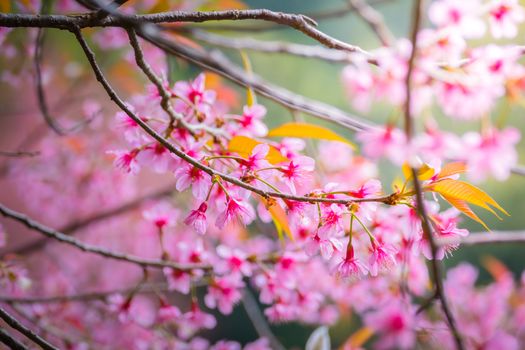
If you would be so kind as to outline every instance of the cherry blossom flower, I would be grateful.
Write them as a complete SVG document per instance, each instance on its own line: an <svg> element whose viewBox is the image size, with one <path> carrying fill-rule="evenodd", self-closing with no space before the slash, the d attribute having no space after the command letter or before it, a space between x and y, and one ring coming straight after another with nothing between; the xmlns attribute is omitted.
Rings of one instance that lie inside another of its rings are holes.
<svg viewBox="0 0 525 350"><path fill-rule="evenodd" d="M315 161L311 158L306 156L300 156L291 161L283 166L280 170L284 181L292 192L292 193L296 193L296 186L303 184L310 174L314 169L315 165Z"/></svg>
<svg viewBox="0 0 525 350"><path fill-rule="evenodd" d="M388 270L392 268L396 264L395 255L395 251L393 247L389 245L382 244L372 239L371 244L369 262L369 270L371 276L377 276L379 271Z"/></svg>
<svg viewBox="0 0 525 350"><path fill-rule="evenodd" d="M184 164L175 170L174 174L177 179L176 186L177 191L183 191L191 186L192 188L192 193L197 199L201 200L205 200L208 192L211 185L211 179L209 175L203 171L189 164Z"/></svg>
<svg viewBox="0 0 525 350"><path fill-rule="evenodd" d="M359 132L357 136L358 140L363 144L363 153L367 156L373 159L377 159L381 157L386 157L396 165L402 165L407 159L407 147L405 135L401 130L387 125L385 128L375 128L370 130Z"/></svg>
<svg viewBox="0 0 525 350"><path fill-rule="evenodd" d="M469 132L464 135L463 140L465 147L465 151L464 156L467 163L468 173L469 177L474 181L479 181L483 180L489 175L500 181L507 179L511 173L511 168L517 164L517 152L514 146L520 141L520 132L516 129L510 127L502 130L498 130L493 128L485 131L482 135L474 132Z"/></svg>
<svg viewBox="0 0 525 350"><path fill-rule="evenodd" d="M367 269L365 265L363 265L359 259L355 257L354 250L353 246L350 245L347 250L346 254L340 263L336 265L332 272L339 278L360 277L360 275L364 275L367 273Z"/></svg>
<svg viewBox="0 0 525 350"><path fill-rule="evenodd" d="M219 214L216 221L216 226L220 229L224 228L225 225L230 222L235 218L237 218L245 225L247 225L253 221L255 217L255 213L253 209L250 205L240 198L236 198L228 197L224 211Z"/></svg>
<svg viewBox="0 0 525 350"><path fill-rule="evenodd" d="M184 221L185 224L193 227L198 234L204 235L206 231L207 226L207 222L206 213L208 207L206 202L202 202L196 210L192 210L189 214Z"/></svg>
<svg viewBox="0 0 525 350"><path fill-rule="evenodd" d="M489 22L492 35L496 38L512 38L516 36L518 32L517 25L525 20L525 12L523 8L517 0L492 0L489 5Z"/></svg>
<svg viewBox="0 0 525 350"><path fill-rule="evenodd" d="M485 24L479 17L481 14L481 4L479 0L466 0L462 1L448 0L441 0L433 2L430 6L428 16L433 23L440 28L445 27L451 27L460 32L465 38L478 38L484 35L485 29Z"/></svg>
<svg viewBox="0 0 525 350"><path fill-rule="evenodd" d="M377 345L379 348L390 349L394 348L403 349L412 349L416 341L415 326L416 321L414 308L409 305L405 305L403 301L399 300L392 300L376 310L365 315L365 324L379 333L379 339Z"/></svg>
<svg viewBox="0 0 525 350"><path fill-rule="evenodd" d="M220 312L226 315L232 313L233 307L242 297L240 290L244 285L240 276L238 275L229 275L231 276L218 277L214 279L208 289L208 294L203 298L207 307L214 308L218 308Z"/></svg>
<svg viewBox="0 0 525 350"><path fill-rule="evenodd" d="M246 134L261 137L267 135L268 129L262 121L266 113L266 109L263 105L255 104L251 106L244 106L242 116L237 116L239 123L241 127L240 132L242 134Z"/></svg>

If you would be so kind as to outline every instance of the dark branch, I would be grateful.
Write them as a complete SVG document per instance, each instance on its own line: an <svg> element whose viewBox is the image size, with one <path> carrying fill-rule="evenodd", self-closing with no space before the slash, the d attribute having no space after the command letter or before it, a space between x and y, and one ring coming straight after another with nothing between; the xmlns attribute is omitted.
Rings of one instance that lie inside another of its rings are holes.
<svg viewBox="0 0 525 350"><path fill-rule="evenodd" d="M4 320L9 326L16 330L35 343L45 350L58 350L58 348L51 344L47 341L23 325L15 318L5 311L4 309L0 308L0 318Z"/></svg>
<svg viewBox="0 0 525 350"><path fill-rule="evenodd" d="M93 253L103 257L135 264L144 267L152 267L156 268L169 267L180 270L206 269L210 269L211 267L207 265L197 264L180 264L172 262L158 260L146 259L136 256L118 252L114 252L106 249L79 241L65 234L52 229L44 225L29 218L25 215L10 209L0 204L0 212L3 216L11 218L21 223L27 227L43 234L48 237L67 244L85 252Z"/></svg>
<svg viewBox="0 0 525 350"><path fill-rule="evenodd" d="M59 15L45 15L39 16L24 14L0 14L0 26L11 27L32 27L66 29L94 27L127 27L149 23L153 24L168 23L191 22L196 23L209 21L236 20L262 20L288 26L297 30L328 47L355 53L359 53L371 58L369 53L358 47L331 37L315 28L316 22L305 15L276 12L264 9L254 9L250 10L233 10L209 12L190 12L178 11L139 15L111 15L101 18L92 14L87 14L75 16Z"/></svg>
<svg viewBox="0 0 525 350"><path fill-rule="evenodd" d="M238 38L223 36L211 33L207 31L199 30L190 30L189 32L193 38L208 44L225 48L240 50L250 50L268 53L283 53L308 58L314 58L332 62L350 63L353 60L351 54L338 50L330 49L320 46L315 46L298 44L285 42L269 41L260 41L248 37L244 38Z"/></svg>
<svg viewBox="0 0 525 350"><path fill-rule="evenodd" d="M73 222L70 224L60 229L60 231L66 234L71 234L76 231L95 223L99 222L112 217L117 216L137 208L148 200L169 196L173 191L175 185L170 185L153 193L144 195L123 204L119 206L93 215L81 220ZM48 240L47 236L34 241L15 249L9 253L22 254L29 254L43 247Z"/></svg>
<svg viewBox="0 0 525 350"><path fill-rule="evenodd" d="M28 348L23 344L14 338L5 330L0 328L0 343L4 344L12 350L27 350Z"/></svg>

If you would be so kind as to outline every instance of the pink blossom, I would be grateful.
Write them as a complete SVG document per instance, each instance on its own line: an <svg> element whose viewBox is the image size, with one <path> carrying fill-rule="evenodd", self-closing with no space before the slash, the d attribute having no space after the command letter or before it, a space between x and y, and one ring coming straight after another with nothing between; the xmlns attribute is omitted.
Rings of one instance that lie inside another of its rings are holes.
<svg viewBox="0 0 525 350"><path fill-rule="evenodd" d="M367 268L361 263L359 259L355 257L354 250L353 246L350 245L347 250L347 252L345 256L340 263L336 265L332 272L339 278L360 277L360 275L365 275L367 272Z"/></svg>
<svg viewBox="0 0 525 350"><path fill-rule="evenodd" d="M468 173L469 177L474 181L479 181L483 180L489 175L493 176L496 180L502 181L508 178L512 168L517 164L518 156L515 146L520 141L520 134L518 130L514 128L509 127L502 130L492 128L481 134L473 132L469 132L464 135L463 140L465 147L464 157L467 163Z"/></svg>
<svg viewBox="0 0 525 350"><path fill-rule="evenodd" d="M489 7L489 22L492 35L496 38L512 38L516 36L518 32L517 25L525 20L525 12L523 8L517 0L491 0Z"/></svg>
<svg viewBox="0 0 525 350"><path fill-rule="evenodd" d="M224 245L217 246L217 253L224 263L220 263L216 266L215 270L219 273L240 273L245 276L251 276L252 272L252 268L250 263L248 262L246 253L239 249L233 249L228 247Z"/></svg>
<svg viewBox="0 0 525 350"><path fill-rule="evenodd" d="M176 306L170 305L164 302L162 302L157 315L159 322L163 323L177 320L181 315L180 311Z"/></svg>
<svg viewBox="0 0 525 350"><path fill-rule="evenodd" d="M389 270L396 264L395 255L396 251L392 246L385 244L380 243L375 240L371 240L371 244L369 262L369 270L371 276L377 276L379 271Z"/></svg>
<svg viewBox="0 0 525 350"><path fill-rule="evenodd" d="M485 25L479 17L482 6L479 0L464 0L460 1L450 0L440 0L438 1L434 1L430 6L428 15L431 21L440 28L446 27L450 27L458 31L466 38L478 38L484 35L485 29Z"/></svg>
<svg viewBox="0 0 525 350"><path fill-rule="evenodd" d="M349 65L344 68L342 75L343 84L349 98L351 99L353 107L360 112L368 112L374 96L374 78L367 62L359 60L355 64Z"/></svg>
<svg viewBox="0 0 525 350"><path fill-rule="evenodd" d="M208 207L206 202L202 202L199 206L199 208L191 211L184 221L185 224L193 227L198 234L204 235L206 231L207 226L207 222L206 213Z"/></svg>
<svg viewBox="0 0 525 350"><path fill-rule="evenodd" d="M407 305L401 300L392 300L376 310L365 315L365 324L369 327L378 332L379 338L377 347L383 349L413 349L416 340L415 325L415 310L411 305Z"/></svg>
<svg viewBox="0 0 525 350"><path fill-rule="evenodd" d="M204 119L211 117L212 108L211 107L215 101L216 95L215 91L209 90L205 90L205 74L201 73L191 82L180 81L175 84L172 93L175 97L183 98L175 100L174 108L177 112L189 115L193 114L193 108L194 106Z"/></svg>
<svg viewBox="0 0 525 350"><path fill-rule="evenodd" d="M197 331L202 328L211 329L215 327L217 322L215 318L210 314L204 313L200 308L196 302L192 302L191 310L183 314L178 324L179 328L178 329L179 335L183 338L187 338L193 335Z"/></svg>
<svg viewBox="0 0 525 350"><path fill-rule="evenodd" d="M148 167L152 169L157 173L164 173L171 169L175 168L175 160L172 156L170 152L162 145L158 143L154 143L147 146L141 150L137 157L137 161L141 164L142 167Z"/></svg>
<svg viewBox="0 0 525 350"><path fill-rule="evenodd" d="M266 338L261 338L255 341L245 345L244 350L271 350L270 343L268 339Z"/></svg>
<svg viewBox="0 0 525 350"><path fill-rule="evenodd" d="M174 269L166 267L162 269L168 283L168 288L171 290L175 290L181 292L179 293L187 294L190 292L191 282L191 275L188 273L178 269Z"/></svg>
<svg viewBox="0 0 525 350"><path fill-rule="evenodd" d="M320 239L326 239L332 236L344 233L343 221L343 217L344 209L340 206L336 204L331 204L330 207L324 209L321 218L321 225L318 230L318 235Z"/></svg>
<svg viewBox="0 0 525 350"><path fill-rule="evenodd" d="M134 175L138 173L140 169L140 166L137 161L137 156L138 152L139 151L135 150L130 151L109 151L106 153L111 154L116 156L114 161L114 165L118 168L122 169L124 172L129 173Z"/></svg>
<svg viewBox="0 0 525 350"><path fill-rule="evenodd" d="M210 350L241 350L241 346L239 343L232 341L228 341L223 340L219 341L211 347L210 346Z"/></svg>
<svg viewBox="0 0 525 350"><path fill-rule="evenodd" d="M209 175L203 171L189 164L184 164L175 170L174 174L177 179L176 186L177 191L183 191L191 185L192 189L192 193L197 199L201 200L205 200L208 192L211 185L211 179Z"/></svg>
<svg viewBox="0 0 525 350"><path fill-rule="evenodd" d="M178 216L178 212L169 204L165 202L162 202L144 211L143 215L145 219L153 223L157 228L161 229L165 227L171 227L175 225Z"/></svg>
<svg viewBox="0 0 525 350"><path fill-rule="evenodd" d="M254 170L260 168L269 167L270 163L265 159L270 149L267 144L259 144L254 147L250 155L247 160L241 162L241 165L249 170Z"/></svg>
<svg viewBox="0 0 525 350"><path fill-rule="evenodd" d="M314 169L315 165L315 161L311 158L306 156L300 156L291 161L280 169L283 179L293 193L296 193L296 185L302 185L309 176Z"/></svg>
<svg viewBox="0 0 525 350"><path fill-rule="evenodd" d="M241 127L240 132L259 137L265 136L268 131L268 129L262 121L266 113L266 109L263 105L255 104L251 106L244 106L242 116L238 116L238 121Z"/></svg>
<svg viewBox="0 0 525 350"><path fill-rule="evenodd" d="M228 197L225 210L221 212L217 218L216 222L216 226L220 229L224 228L225 225L230 222L236 217L245 225L247 225L253 221L255 217L255 213L253 209L250 204L239 198Z"/></svg>
<svg viewBox="0 0 525 350"><path fill-rule="evenodd" d="M243 297L239 289L243 287L244 283L239 275L231 275L227 276L214 278L208 289L208 293L204 298L205 304L210 308L218 308L220 312L227 315L231 313L235 304Z"/></svg>
<svg viewBox="0 0 525 350"><path fill-rule="evenodd" d="M363 144L363 153L367 156L373 159L378 159L382 157L386 157L396 165L402 165L407 159L407 147L405 134L399 129L390 126L386 126L359 132L357 138Z"/></svg>

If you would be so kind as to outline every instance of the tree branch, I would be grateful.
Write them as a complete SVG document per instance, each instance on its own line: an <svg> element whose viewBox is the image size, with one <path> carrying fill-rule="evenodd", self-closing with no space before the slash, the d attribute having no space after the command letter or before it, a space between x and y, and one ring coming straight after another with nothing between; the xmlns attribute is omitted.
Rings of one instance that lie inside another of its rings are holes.
<svg viewBox="0 0 525 350"><path fill-rule="evenodd" d="M391 46L396 39L384 22L383 16L371 6L364 0L347 0L350 5L369 26L379 39L381 43L385 46Z"/></svg>
<svg viewBox="0 0 525 350"><path fill-rule="evenodd" d="M140 286L138 290L136 286L129 288L123 288L114 290L98 292L92 292L76 294L66 295L35 297L20 297L0 296L0 302L10 303L27 304L52 303L86 301L104 299L115 294L128 294L132 292L147 294L165 291L169 291L168 286L164 283L160 284L148 284Z"/></svg>
<svg viewBox="0 0 525 350"><path fill-rule="evenodd" d="M189 30L189 34L194 38L200 41L211 45L238 50L250 50L268 53L283 53L306 58L314 58L332 62L348 63L352 61L352 55L348 53L338 50L330 49L320 46L305 45L285 42L269 41L260 41L248 37L244 38L237 38L219 35L206 31L194 29L196 30Z"/></svg>
<svg viewBox="0 0 525 350"><path fill-rule="evenodd" d="M178 270L189 271L196 269L211 269L212 267L208 265L198 264L180 264L173 262L158 260L146 259L136 256L118 252L114 252L106 249L79 241L63 233L59 232L31 219L25 215L10 209L1 204L0 205L0 212L3 216L11 218L21 223L31 229L40 232L48 237L67 244L85 252L93 253L104 257L135 264L144 267L152 267L157 268L170 267Z"/></svg>
<svg viewBox="0 0 525 350"><path fill-rule="evenodd" d="M455 320L448 304L443 285L440 262L436 258L438 249L424 203L423 191L418 176L418 172L413 166L411 169L416 196L417 210L421 218L421 224L424 234L427 239L431 249L432 259L431 258L432 273L435 286L434 296L439 299L443 311L448 322L449 328L454 338L458 350L463 350L464 346L461 336L457 328ZM423 9L423 0L415 0L414 4L412 17L413 19L411 33L412 51L408 63L408 69L405 84L406 92L405 111L405 132L408 144L410 142L414 133L412 109L411 97L412 97L412 74L414 70L418 47L417 44L418 35Z"/></svg>
<svg viewBox="0 0 525 350"><path fill-rule="evenodd" d="M0 308L0 318L4 320L8 325L22 334L45 350L59 350L59 349L23 325L15 318L5 311L4 309Z"/></svg>
<svg viewBox="0 0 525 350"><path fill-rule="evenodd" d="M259 20L271 22L291 27L299 31L326 46L330 48L342 50L354 53L359 53L371 59L371 54L359 47L341 41L331 37L315 28L317 24L314 20L304 15L276 12L265 9L251 9L249 10L235 10L204 12L191 12L177 11L138 15L128 15L120 14L116 16L112 14L102 18L92 14L84 14L75 16L59 15L45 15L39 16L24 14L8 14L0 13L0 26L11 27L30 27L66 29L94 27L127 27L135 25L148 23L152 24L190 22L197 23L209 21L236 20Z"/></svg>
<svg viewBox="0 0 525 350"><path fill-rule="evenodd" d="M124 213L137 208L148 200L169 196L174 191L175 185L170 185L155 192L141 196L118 206L92 215L84 219L73 222L58 230L66 234L70 234L87 226ZM9 253L20 254L29 254L39 249L45 245L48 240L48 237L43 237L13 250Z"/></svg>
<svg viewBox="0 0 525 350"><path fill-rule="evenodd" d="M14 338L8 333L3 329L0 328L0 343L4 344L12 350L28 350L28 348L23 344Z"/></svg>

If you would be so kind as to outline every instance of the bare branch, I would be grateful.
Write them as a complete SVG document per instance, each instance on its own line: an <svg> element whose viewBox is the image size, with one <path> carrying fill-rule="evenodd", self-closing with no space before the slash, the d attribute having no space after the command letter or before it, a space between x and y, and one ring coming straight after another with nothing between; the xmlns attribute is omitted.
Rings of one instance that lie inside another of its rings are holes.
<svg viewBox="0 0 525 350"><path fill-rule="evenodd" d="M252 9L250 10L234 10L207 12L191 12L177 11L140 15L128 15L120 14L119 16L111 15L101 18L88 14L74 16L60 15L45 15L39 16L23 14L6 14L0 13L0 26L11 27L32 27L66 29L94 27L127 27L139 24L151 23L155 24L164 23L192 22L197 23L209 21L236 20L258 20L267 21L291 27L297 30L328 47L364 55L372 60L371 54L359 47L341 41L331 37L315 28L316 22L305 15L276 12L264 9Z"/></svg>
<svg viewBox="0 0 525 350"><path fill-rule="evenodd" d="M45 350L58 350L58 348L51 344L47 341L23 325L15 318L8 313L4 309L0 308L0 318L4 320L8 325L22 334L26 337L31 340Z"/></svg>
<svg viewBox="0 0 525 350"><path fill-rule="evenodd" d="M81 293L77 294L53 296L33 297L20 297L0 296L0 302L23 304L29 304L74 302L78 302L96 300L102 300L112 295L119 294L128 294L132 292L137 293L147 294L159 292L169 291L168 286L164 283L160 283L158 284L149 284L141 285L137 290L136 286L129 288L123 288L107 291Z"/></svg>
<svg viewBox="0 0 525 350"><path fill-rule="evenodd" d="M443 246L453 244L460 244L466 246L478 245L482 245L509 244L521 244L525 243L525 231L493 231L488 233L487 232L473 233L466 237L456 238L439 239L436 243L439 246Z"/></svg>
<svg viewBox="0 0 525 350"><path fill-rule="evenodd" d="M112 217L117 216L137 208L148 200L169 196L174 190L175 185L170 185L153 193L147 194L113 208L92 215L84 219L70 223L70 224L58 230L66 234L71 234L76 231L95 223L99 222ZM29 254L39 249L45 245L48 240L48 237L43 237L13 250L9 253L20 254Z"/></svg>
<svg viewBox="0 0 525 350"><path fill-rule="evenodd" d="M315 46L298 44L285 42L269 41L261 41L250 38L238 38L223 36L200 30L190 30L189 33L196 39L208 44L238 50L250 50L268 53L283 53L308 58L315 58L331 62L335 62L348 63L352 61L352 55L343 51L330 49L320 46Z"/></svg>
<svg viewBox="0 0 525 350"><path fill-rule="evenodd" d="M271 348L275 350L284 350L285 348L279 341L272 331L260 309L256 299L250 290L247 287L244 291L242 301L243 306L247 314L253 325L260 337L264 337L268 339L270 343Z"/></svg>
<svg viewBox="0 0 525 350"><path fill-rule="evenodd" d="M41 153L38 151L0 151L0 156L11 157L15 158L20 157L35 157L39 155Z"/></svg>
<svg viewBox="0 0 525 350"><path fill-rule="evenodd" d="M371 6L364 0L348 0L349 4L370 27L374 32L384 46L391 46L396 39L384 22L383 16Z"/></svg>
<svg viewBox="0 0 525 350"><path fill-rule="evenodd" d="M93 253L108 258L135 264L144 267L152 267L157 268L170 267L179 270L189 271L195 269L211 269L212 266L200 264L180 264L172 262L158 260L146 259L132 255L118 252L114 252L101 247L81 242L65 234L52 229L44 225L29 218L25 215L10 209L1 204L0 205L0 213L4 216L14 219L29 228L45 235L48 237L67 244L85 252Z"/></svg>
<svg viewBox="0 0 525 350"><path fill-rule="evenodd" d="M0 328L0 343L4 344L12 350L27 350L28 348L23 344L14 338L8 333L3 329Z"/></svg>
<svg viewBox="0 0 525 350"><path fill-rule="evenodd" d="M383 197L355 199L350 198L346 199L337 199L321 197L305 196L298 196L281 192L269 191L265 191L261 189L244 182L237 178L218 171L210 167L205 165L196 159L190 156L175 146L159 134L132 111L116 93L105 77L96 61L94 54L83 37L79 29L73 31L74 32L98 80L106 91L112 101L113 101L150 136L164 146L168 150L183 160L206 173L212 177L216 177L248 190L265 198L271 197L290 200L312 203L318 202L343 204L347 205L351 203L362 202L381 202L387 204L392 203L391 195Z"/></svg>
<svg viewBox="0 0 525 350"><path fill-rule="evenodd" d="M432 257L431 262L435 293L432 299L437 298L439 299L443 311L448 322L449 328L455 340L456 346L458 350L464 350L463 340L457 328L455 320L448 303L443 286L441 267L440 261L436 260L438 249L424 203L423 192L416 168L411 169L416 196L417 210L421 218L421 223L423 232L429 243L431 250ZM408 63L408 69L405 84L406 90L405 113L405 132L408 142L410 142L414 133L411 97L412 99L412 75L414 68L417 55L417 41L423 9L423 0L415 0L412 15L413 20L411 30L412 51Z"/></svg>

